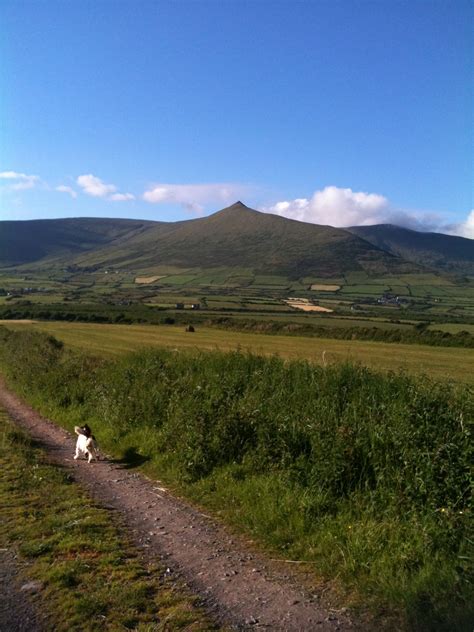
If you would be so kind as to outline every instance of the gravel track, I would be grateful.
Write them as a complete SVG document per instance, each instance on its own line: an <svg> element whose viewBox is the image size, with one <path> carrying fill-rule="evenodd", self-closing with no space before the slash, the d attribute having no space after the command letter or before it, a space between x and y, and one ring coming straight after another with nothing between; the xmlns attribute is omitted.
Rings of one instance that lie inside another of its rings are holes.
<svg viewBox="0 0 474 632"><path fill-rule="evenodd" d="M29 599L36 591L35 582L25 583L20 582L19 574L21 569L20 564L12 550L0 549L0 632L41 632L45 629L39 615L37 605Z"/></svg>
<svg viewBox="0 0 474 632"><path fill-rule="evenodd" d="M291 632L319 631L330 632L360 629L351 622L346 612L326 610L317 594L311 594L299 584L294 574L285 568L291 565L278 563L263 557L217 522L171 494L160 483L106 459L88 464L85 460L73 461L75 437L39 414L8 389L0 378L0 403L8 412L16 424L26 430L48 454L52 461L65 466L101 505L120 514L120 521L129 531L135 544L139 547L145 559L160 559L169 569L169 573L180 577L200 599L217 622L236 630L260 629Z"/></svg>

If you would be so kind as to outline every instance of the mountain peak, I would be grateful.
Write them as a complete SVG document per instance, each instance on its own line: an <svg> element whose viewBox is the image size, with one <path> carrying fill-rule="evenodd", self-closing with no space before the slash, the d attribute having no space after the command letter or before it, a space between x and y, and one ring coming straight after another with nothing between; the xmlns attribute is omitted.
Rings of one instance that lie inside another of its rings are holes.
<svg viewBox="0 0 474 632"><path fill-rule="evenodd" d="M251 209L242 202L239 200L230 206L226 208L229 208L227 209L240 210L254 210L252 209Z"/></svg>
<svg viewBox="0 0 474 632"><path fill-rule="evenodd" d="M260 214L259 212L247 206L239 200L233 204L218 211L214 215L222 216L222 215L226 216L241 212L245 212L255 214Z"/></svg>

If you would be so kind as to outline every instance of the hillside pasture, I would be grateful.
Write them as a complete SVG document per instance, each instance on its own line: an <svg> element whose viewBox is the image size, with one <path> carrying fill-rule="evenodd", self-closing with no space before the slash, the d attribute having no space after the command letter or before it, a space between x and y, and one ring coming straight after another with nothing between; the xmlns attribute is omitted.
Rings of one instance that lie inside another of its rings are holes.
<svg viewBox="0 0 474 632"><path fill-rule="evenodd" d="M340 291L342 294L346 294L369 295L381 295L386 292L390 291L390 287L386 284L347 284L342 287Z"/></svg>

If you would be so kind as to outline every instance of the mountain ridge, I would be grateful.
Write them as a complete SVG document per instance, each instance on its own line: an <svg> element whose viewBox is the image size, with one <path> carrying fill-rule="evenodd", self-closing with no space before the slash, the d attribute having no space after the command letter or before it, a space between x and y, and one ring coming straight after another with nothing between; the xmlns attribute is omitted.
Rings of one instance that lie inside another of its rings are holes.
<svg viewBox="0 0 474 632"><path fill-rule="evenodd" d="M326 277L339 275L349 271L363 270L371 274L420 272L427 261L420 257L411 261L399 254L391 244L383 246L381 242L375 243L356 231L373 227L353 227L345 229L307 223L257 211L239 201L206 217L170 222L145 220L98 218L67 218L52 220L31 220L0 222L0 266L65 265L129 268L139 271L169 265L181 268L199 268L230 267L252 269L260 273L282 274L291 278L314 275ZM474 260L467 245L464 268L469 267ZM468 241L463 238L451 238Z"/></svg>
<svg viewBox="0 0 474 632"><path fill-rule="evenodd" d="M436 268L448 272L457 272L474 274L474 240L458 236L447 235L442 233L416 231L412 229L406 228L391 224L379 224L370 226L349 227L347 230L365 239L374 245L394 255L416 263Z"/></svg>
<svg viewBox="0 0 474 632"><path fill-rule="evenodd" d="M238 202L207 217L151 226L147 231L126 241L126 250L113 244L107 245L91 254L95 264L150 269L162 265L170 265L183 268L190 267L213 268L222 266L251 269L259 273L274 273L293 278L309 274L327 276L342 273L346 270L372 270L382 273L403 265L395 258L364 240L338 228L308 224L253 210ZM75 258L79 266L91 261L91 256L84 254Z"/></svg>

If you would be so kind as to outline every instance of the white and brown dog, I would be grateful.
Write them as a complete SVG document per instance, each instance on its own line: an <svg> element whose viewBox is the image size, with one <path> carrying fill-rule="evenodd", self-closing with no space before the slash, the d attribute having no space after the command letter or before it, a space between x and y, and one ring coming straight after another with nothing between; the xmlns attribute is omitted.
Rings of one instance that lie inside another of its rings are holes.
<svg viewBox="0 0 474 632"><path fill-rule="evenodd" d="M76 444L76 449L74 459L78 459L82 455L88 458L89 463L93 460L97 459L97 444L89 426L86 423L83 427L75 426L74 431L78 436Z"/></svg>

